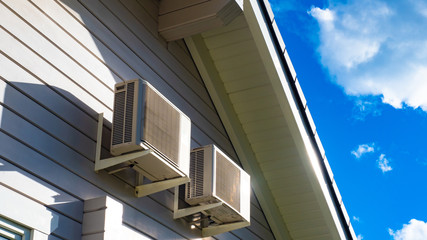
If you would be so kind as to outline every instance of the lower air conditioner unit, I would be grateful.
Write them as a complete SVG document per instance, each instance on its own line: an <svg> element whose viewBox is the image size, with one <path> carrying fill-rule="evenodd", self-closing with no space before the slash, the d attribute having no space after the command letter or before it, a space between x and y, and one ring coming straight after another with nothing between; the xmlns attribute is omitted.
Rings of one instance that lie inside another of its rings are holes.
<svg viewBox="0 0 427 240"><path fill-rule="evenodd" d="M144 150L149 150L153 151L142 159L137 159L131 162L135 170L139 172L152 181L156 181L181 177L187 177L189 173L189 167L191 135L191 120L169 101L158 91L146 81L138 79L117 83L115 86L114 109L113 116L113 123L111 137L111 154L117 156L121 154Z"/></svg>
<svg viewBox="0 0 427 240"><path fill-rule="evenodd" d="M192 150L190 156L190 182L186 184L185 201L191 205L204 205L221 202L222 206L203 211L202 213L209 216L214 221L219 224L238 222L241 221L250 222L250 176L243 170L224 153L214 145L203 146Z"/></svg>

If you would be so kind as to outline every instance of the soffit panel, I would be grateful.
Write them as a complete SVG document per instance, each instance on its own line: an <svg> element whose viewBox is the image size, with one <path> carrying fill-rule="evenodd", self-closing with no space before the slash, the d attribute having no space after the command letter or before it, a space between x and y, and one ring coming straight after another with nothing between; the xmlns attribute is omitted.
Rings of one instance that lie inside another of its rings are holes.
<svg viewBox="0 0 427 240"><path fill-rule="evenodd" d="M242 15L228 26L201 34L212 60L224 86L225 91L250 144L269 189L293 239L305 239L314 236L322 238L330 237L328 227L316 198L313 188L304 166L301 162L300 154L294 141L268 76L252 36ZM305 229L308 233L301 233L301 229Z"/></svg>

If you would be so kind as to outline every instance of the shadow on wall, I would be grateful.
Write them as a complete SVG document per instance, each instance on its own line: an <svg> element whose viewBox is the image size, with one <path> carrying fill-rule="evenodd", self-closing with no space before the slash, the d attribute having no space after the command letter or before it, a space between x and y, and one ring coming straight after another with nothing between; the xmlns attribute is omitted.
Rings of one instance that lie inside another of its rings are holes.
<svg viewBox="0 0 427 240"><path fill-rule="evenodd" d="M94 143L93 138L96 133L96 121L90 116L95 114L92 109L81 107L85 105L76 98L70 99L70 94L65 90L39 84L29 83L38 80L21 69L8 69L12 71L2 71L0 77L0 143L0 188L2 199L6 203L0 205L0 214L45 233L50 233L72 239L80 238L83 215L83 201L78 197L84 191L78 184L84 180L72 173L72 168L77 169L83 161L86 165L93 166L94 150ZM3 55L0 55L3 66L10 66L11 61L7 62ZM108 145L108 138L104 145ZM20 210L16 211L16 205Z"/></svg>
<svg viewBox="0 0 427 240"><path fill-rule="evenodd" d="M125 171L112 177L103 171L98 174L94 172L95 145L98 112L105 113L101 158L109 157L109 148L113 95L112 86L117 82L127 79L144 78L171 97L171 101L190 106L175 89L180 89L186 80L178 77L150 46L167 52L166 43L160 38L156 39L157 27L151 32L140 24L149 22L151 27L156 24L153 15L144 21L144 17L128 15L129 19L118 19L112 14L119 13L126 17L123 10L135 13L141 7L138 0L126 2L136 7L131 9L124 9L120 1L82 1L72 0L19 2L11 0L0 2L0 13L5 13L8 20L0 28L0 114L0 168L0 174L4 179L0 187L21 200L28 211L21 212L17 217L31 215L37 217L35 209L49 213L50 225L46 231L67 239L80 239L83 210L81 201L107 195L113 195L125 203L123 221L132 227L159 239L175 239L201 236L199 230L190 230L187 221L172 219L173 194L167 191L137 200L133 195L133 172ZM136 19L140 22L131 29L122 25L122 20L134 25ZM166 73L157 71L163 67ZM32 224L39 222L33 219Z"/></svg>
<svg viewBox="0 0 427 240"><path fill-rule="evenodd" d="M173 222L170 210L156 204L150 199L138 199L134 197L133 188L128 185L130 180L135 178L132 171L122 171L113 182L111 177L103 171L99 174L94 173L94 166L95 144L97 123L94 117L96 113L66 90L55 87L34 83L39 79L27 74L23 69L16 68L12 76L9 72L0 72L0 142L5 144L0 144L0 175L2 196L16 196L4 198L1 206L13 206L18 203L22 211L11 213L0 207L0 215L8 216L16 221L36 229L40 229L44 232L71 239L79 239L82 231L83 213L83 200L109 195L103 189L117 193L127 201L145 203L154 211L161 211ZM122 221L127 223L122 230L132 235L144 233L132 229L136 227L145 232L155 232L153 236L160 236L164 239L176 238L176 233L162 226L157 229L151 226L158 225L156 221L135 209L124 205ZM110 130L104 126L103 139L102 158L110 157L109 150ZM168 205L172 205L172 199L164 199L165 194L158 194L159 198L165 200ZM0 63L8 64L0 53ZM181 226L188 224L179 220ZM162 228L166 229L159 232Z"/></svg>

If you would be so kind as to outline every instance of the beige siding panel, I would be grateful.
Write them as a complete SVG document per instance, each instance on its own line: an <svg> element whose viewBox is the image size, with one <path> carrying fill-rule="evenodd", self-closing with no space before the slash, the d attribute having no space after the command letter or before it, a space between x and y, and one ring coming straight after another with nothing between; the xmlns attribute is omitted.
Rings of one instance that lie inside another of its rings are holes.
<svg viewBox="0 0 427 240"><path fill-rule="evenodd" d="M266 109L259 109L258 111L254 111L242 113L238 115L239 119L242 124L249 123L254 121L258 121L271 118L277 117L281 115L281 111L279 105Z"/></svg>
<svg viewBox="0 0 427 240"><path fill-rule="evenodd" d="M280 206L280 209L283 214L294 214L298 213L303 215L306 214L308 215L311 211L315 211L315 210L319 209L318 203L317 203L316 199L311 200L313 201L308 202L304 202L293 204L288 205L284 205Z"/></svg>
<svg viewBox="0 0 427 240"><path fill-rule="evenodd" d="M239 102L235 104L233 104L238 115L241 115L242 113L253 112L263 111L265 109L274 109L277 105L278 107L277 103L270 102L268 98L265 98L261 99L249 100L246 102Z"/></svg>
<svg viewBox="0 0 427 240"><path fill-rule="evenodd" d="M298 214L298 213L296 214L286 214L286 217L293 220L294 221L303 221L307 220L307 215ZM320 210L316 210L318 211L311 211L309 217L315 219L319 219L323 218L322 211Z"/></svg>
<svg viewBox="0 0 427 240"><path fill-rule="evenodd" d="M285 126L287 126L284 118L280 117L276 117L272 118L260 121L256 121L245 124L243 124L244 129L247 134L263 131L268 130L274 128L286 129ZM289 134L290 136L290 131Z"/></svg>
<svg viewBox="0 0 427 240"><path fill-rule="evenodd" d="M249 78L255 75L265 73L263 66L258 62L255 62L244 67L246 68L232 69L234 70L224 71L219 73L225 84L226 83L232 81L240 80L244 79Z"/></svg>
<svg viewBox="0 0 427 240"><path fill-rule="evenodd" d="M249 140L251 144L270 140L271 139L280 139L284 138L285 139L289 137L289 134L287 126L275 129L267 129L264 131L262 131L251 133L247 135ZM289 147L293 147L292 144L288 144ZM283 146L286 147L288 146Z"/></svg>
<svg viewBox="0 0 427 240"><path fill-rule="evenodd" d="M265 176L265 177L267 181L280 180L278 179L287 180L282 176L293 177L297 177L302 175L306 175L302 166L295 166L291 167L288 167L278 170L279 169L270 171Z"/></svg>
<svg viewBox="0 0 427 240"><path fill-rule="evenodd" d="M262 86L266 84L267 84L267 78L268 80L266 73L262 72L251 76L245 77L224 83L225 88L228 94L229 93L233 93L242 90L258 87Z"/></svg>
<svg viewBox="0 0 427 240"><path fill-rule="evenodd" d="M279 141L276 139L270 139L260 142L252 143L251 145L254 150L254 152L258 153L275 151L278 150L282 149L284 142L286 145L290 145L293 140L290 136L289 137ZM288 150L285 154L285 156L292 155L298 155L297 151L292 151L288 152Z"/></svg>
<svg viewBox="0 0 427 240"><path fill-rule="evenodd" d="M257 153L257 157L259 160L260 168L261 166L265 172L266 170L265 174L267 174L271 171L277 168L286 168L294 166L300 166L301 164L299 161L298 156L291 152L286 151L286 149L276 149L278 150L267 152L261 152ZM289 149L289 151L290 151L294 149Z"/></svg>
<svg viewBox="0 0 427 240"><path fill-rule="evenodd" d="M252 37L250 33L248 28L244 28L242 29L235 30L233 31L227 32L221 35L205 38L205 42L207 47L211 50L233 44L243 41L250 40Z"/></svg>
<svg viewBox="0 0 427 240"><path fill-rule="evenodd" d="M288 192L283 192L283 191L279 193L275 193L274 197L279 200L282 199L287 199L285 200L289 202L289 204L294 204L302 202L297 199L300 196L304 198L305 199L315 199L315 196L313 192L309 188L304 191L295 191L298 189L290 188L292 190ZM295 214L293 213L281 213L285 215L290 215ZM296 214L298 214L298 213L294 213ZM309 196L311 195L312 197ZM294 196L296 197L291 197Z"/></svg>
<svg viewBox="0 0 427 240"><path fill-rule="evenodd" d="M279 156L274 158L266 157L267 160L265 161L261 161L262 159L262 157L258 157L257 155L257 157L260 161L260 167L264 170L262 171L267 171L267 172L275 169L301 165L300 160L299 162L298 158L284 158Z"/></svg>
<svg viewBox="0 0 427 240"><path fill-rule="evenodd" d="M237 17L231 22L227 25L223 27L214 29L203 33L201 34L203 38L207 38L218 35L221 35L226 32L230 32L244 28L248 28L245 18L243 14L238 17Z"/></svg>
<svg viewBox="0 0 427 240"><path fill-rule="evenodd" d="M302 188L308 186L310 190L310 183L304 178L308 177L304 174L300 175L290 176L285 176L281 178L277 179L272 179L267 181L271 188L274 189L285 189L291 187L298 186Z"/></svg>
<svg viewBox="0 0 427 240"><path fill-rule="evenodd" d="M216 49L210 51L212 59L212 60L217 61L226 59L234 57L243 56L241 55L252 53L253 50L255 46L253 40L247 40L247 41L235 43L235 44L228 45L220 48L216 48Z"/></svg>
<svg viewBox="0 0 427 240"><path fill-rule="evenodd" d="M230 94L229 95L231 102L234 104L245 102L249 100L261 100L266 97L273 95L274 95L274 92L271 86L263 86L259 87L250 89L246 89L241 91Z"/></svg>
<svg viewBox="0 0 427 240"><path fill-rule="evenodd" d="M283 202L284 207L285 206L303 202L308 202L316 198L314 194L310 192L306 192L306 193L297 194L297 195L284 194L278 195L280 196L275 195L275 199L279 202ZM292 219L292 221L302 221L305 219ZM321 212L319 212L319 216L316 216L319 218L322 217ZM311 217L313 218L317 217L314 215Z"/></svg>
<svg viewBox="0 0 427 240"><path fill-rule="evenodd" d="M237 56L221 60L216 61L215 64L219 72L226 71L235 71L240 68L244 69L248 69L247 65L256 64L262 65L262 61L261 63L256 57L259 55L255 52L249 52L251 53L246 53L241 56Z"/></svg>
<svg viewBox="0 0 427 240"><path fill-rule="evenodd" d="M310 218L303 221L291 221L286 224L294 231L302 231L312 229L318 229L322 228L327 229L327 225L322 221L319 221L319 219Z"/></svg>
<svg viewBox="0 0 427 240"><path fill-rule="evenodd" d="M296 237L294 238L299 238L304 239L309 236L316 236L315 240L316 239L332 239L331 234L330 236L328 228L326 225L323 227L313 228L309 228L297 231L292 231L291 234Z"/></svg>

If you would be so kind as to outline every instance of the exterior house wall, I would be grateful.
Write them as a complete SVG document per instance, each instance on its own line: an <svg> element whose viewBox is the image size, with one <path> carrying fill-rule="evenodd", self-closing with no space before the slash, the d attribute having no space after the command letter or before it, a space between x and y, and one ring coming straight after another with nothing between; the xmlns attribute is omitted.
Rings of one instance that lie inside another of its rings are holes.
<svg viewBox="0 0 427 240"><path fill-rule="evenodd" d="M104 112L104 130L102 156L108 157L109 139L112 117L114 84L127 79L142 78L147 80L192 120L192 147L214 143L235 159L236 155L183 40L168 43L158 36L157 27L158 2L154 0L105 0L99 1L53 0L5 0L0 3L0 207L0 216L14 221L34 230L34 239L81 239L85 200L108 196L123 204L123 224L132 230L132 237L136 233L149 239L191 239L200 237L200 230L190 228L190 224L183 219L173 220L173 190L167 190L141 198L134 198L133 190L135 175L131 170L109 176L105 171L94 173L95 145L98 113ZM274 239L256 198L251 196L251 226L216 236L210 239Z"/></svg>

